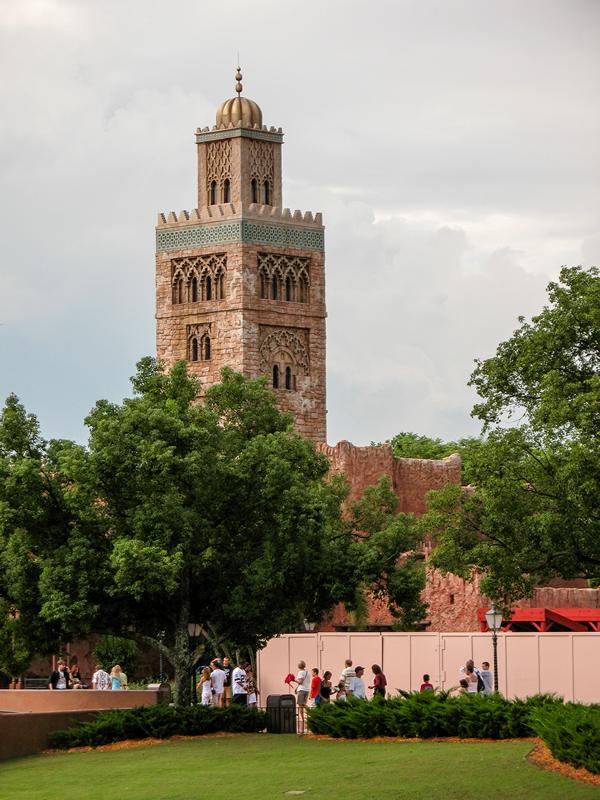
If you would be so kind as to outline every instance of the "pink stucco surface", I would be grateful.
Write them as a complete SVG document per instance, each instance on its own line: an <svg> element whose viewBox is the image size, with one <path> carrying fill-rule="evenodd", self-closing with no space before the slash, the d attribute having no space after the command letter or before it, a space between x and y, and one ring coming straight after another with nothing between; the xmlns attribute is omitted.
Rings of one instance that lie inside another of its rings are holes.
<svg viewBox="0 0 600 800"><path fill-rule="evenodd" d="M128 708L141 705L154 705L160 702L160 692L152 690L112 691L78 690L55 691L49 690L1 690L0 695L0 711L15 712L58 712L103 710L117 708Z"/></svg>
<svg viewBox="0 0 600 800"><path fill-rule="evenodd" d="M372 663L380 664L386 674L389 692L419 689L424 673L429 673L434 686L447 689L457 686L460 678L459 668L471 657L479 665L484 659L492 663L492 638L488 632L444 633L429 632L425 633L326 633L288 634L271 640L258 656L258 674L262 705L269 694L284 694L290 690L283 681L288 672L296 673L298 660L304 660L309 668L318 667L321 671L332 670L334 683L338 680L346 658L352 658L354 665L365 666L366 685L370 684ZM600 701L600 686L596 674L596 666L600 660L600 633L509 633L498 635L499 689L508 697L522 697L540 692L555 692L567 700L587 703Z"/></svg>

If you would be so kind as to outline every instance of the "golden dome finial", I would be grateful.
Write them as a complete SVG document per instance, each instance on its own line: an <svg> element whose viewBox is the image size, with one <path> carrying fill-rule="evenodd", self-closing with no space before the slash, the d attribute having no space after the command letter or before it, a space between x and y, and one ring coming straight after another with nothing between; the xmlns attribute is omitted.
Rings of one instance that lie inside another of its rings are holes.
<svg viewBox="0 0 600 800"><path fill-rule="evenodd" d="M235 77L236 81L235 87L236 97L226 100L219 106L216 116L216 128L235 126L239 126L247 128L262 128L262 112L259 106L253 101L246 97L241 97L241 93L243 89L241 81L242 79L241 67L238 65Z"/></svg>

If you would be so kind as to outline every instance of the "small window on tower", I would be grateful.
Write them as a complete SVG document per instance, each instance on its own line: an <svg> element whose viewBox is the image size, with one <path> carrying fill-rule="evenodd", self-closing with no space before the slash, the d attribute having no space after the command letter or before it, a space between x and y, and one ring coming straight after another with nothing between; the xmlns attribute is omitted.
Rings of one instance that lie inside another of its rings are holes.
<svg viewBox="0 0 600 800"><path fill-rule="evenodd" d="M202 354L203 360L207 361L211 359L211 342L210 337L207 335L203 337L202 345L203 344L202 350Z"/></svg>
<svg viewBox="0 0 600 800"><path fill-rule="evenodd" d="M270 205L270 184L268 180L264 180L264 204L266 205Z"/></svg>
<svg viewBox="0 0 600 800"><path fill-rule="evenodd" d="M271 282L271 297L273 300L277 300L279 295L278 286L278 280L277 275L273 274Z"/></svg>
<svg viewBox="0 0 600 800"><path fill-rule="evenodd" d="M191 339L190 352L190 360L195 362L199 360L199 352L198 341L196 337Z"/></svg>
<svg viewBox="0 0 600 800"><path fill-rule="evenodd" d="M273 388L279 388L279 368L278 364L273 366L272 375L272 380Z"/></svg>
<svg viewBox="0 0 600 800"><path fill-rule="evenodd" d="M251 182L251 202L253 203L257 203L259 202L258 195L258 185L257 180L253 178Z"/></svg>
<svg viewBox="0 0 600 800"><path fill-rule="evenodd" d="M293 289L292 280L288 274L285 281L285 300L289 302L293 300Z"/></svg>
<svg viewBox="0 0 600 800"><path fill-rule="evenodd" d="M212 298L212 280L211 276L207 276L206 279L205 288L206 300L211 300Z"/></svg>
<svg viewBox="0 0 600 800"><path fill-rule="evenodd" d="M198 302L198 282L197 277L193 276L191 283L191 302Z"/></svg>
<svg viewBox="0 0 600 800"><path fill-rule="evenodd" d="M210 185L209 202L210 205L213 205L217 204L217 182L213 180Z"/></svg>
<svg viewBox="0 0 600 800"><path fill-rule="evenodd" d="M285 386L286 390L291 390L292 388L292 374L291 367L287 366L285 370Z"/></svg>
<svg viewBox="0 0 600 800"><path fill-rule="evenodd" d="M230 203L230 181L229 179L225 179L223 185L223 203Z"/></svg>

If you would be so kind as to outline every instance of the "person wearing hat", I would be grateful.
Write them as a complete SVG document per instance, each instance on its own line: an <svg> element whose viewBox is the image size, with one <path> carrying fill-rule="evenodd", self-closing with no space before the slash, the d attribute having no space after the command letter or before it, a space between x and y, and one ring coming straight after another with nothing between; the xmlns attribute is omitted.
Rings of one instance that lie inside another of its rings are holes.
<svg viewBox="0 0 600 800"><path fill-rule="evenodd" d="M365 686L363 678L364 671L364 667L360 666L355 666L355 676L352 680L352 694L355 698L367 700L366 695Z"/></svg>

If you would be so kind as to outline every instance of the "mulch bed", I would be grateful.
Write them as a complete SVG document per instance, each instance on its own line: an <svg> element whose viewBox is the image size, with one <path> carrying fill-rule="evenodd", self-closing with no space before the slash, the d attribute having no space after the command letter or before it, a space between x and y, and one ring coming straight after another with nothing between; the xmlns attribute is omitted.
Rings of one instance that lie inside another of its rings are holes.
<svg viewBox="0 0 600 800"><path fill-rule="evenodd" d="M531 763L545 770L559 773L568 778L585 783L600 786L600 775L592 773L584 768L577 768L560 761L553 756L547 746L541 740L537 740L536 745L527 757Z"/></svg>

